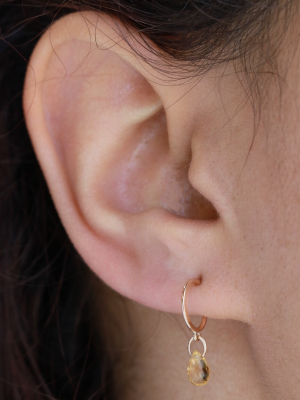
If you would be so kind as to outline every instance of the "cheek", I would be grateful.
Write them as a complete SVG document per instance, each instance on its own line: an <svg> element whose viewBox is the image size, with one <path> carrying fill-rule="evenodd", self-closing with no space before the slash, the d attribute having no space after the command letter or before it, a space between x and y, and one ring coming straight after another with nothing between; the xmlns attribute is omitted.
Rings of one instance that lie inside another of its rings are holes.
<svg viewBox="0 0 300 400"><path fill-rule="evenodd" d="M300 351L298 336L300 327L299 315L300 293L300 270L299 266L300 254L299 240L300 236L300 135L298 131L298 124L293 123L293 113L284 117L285 126L274 119L265 125L265 129L259 128L240 180L235 205L235 212L238 217L239 233L239 247L245 249L241 259L253 312L252 323L248 331L257 365L262 378L269 382L274 382L278 385L288 377L298 385L298 378L295 374L299 367L298 355ZM284 353L284 359L280 358Z"/></svg>
<svg viewBox="0 0 300 400"><path fill-rule="evenodd" d="M255 124L252 105L247 103L244 92L236 90L231 93L226 92L228 85L224 85L220 90L222 99L218 97L211 102L211 109L206 120L201 115L201 131L192 139L193 159L189 173L189 178L193 186L203 191L205 195L216 207L224 224L228 256L224 263L223 275L233 278L250 303L253 311L253 323L258 325L267 320L271 321L273 315L274 325L270 323L269 332L276 328L278 313L288 316L290 312L296 312L296 304L300 303L299 291L295 289L300 281L300 270L298 266L300 258L300 159L299 155L300 145L300 135L298 131L297 108L290 105L290 100L288 95L286 101L288 107L274 105L275 101L271 102L273 108L263 107L259 124ZM277 93L269 98L279 98Z"/></svg>
<svg viewBox="0 0 300 400"><path fill-rule="evenodd" d="M246 253L245 263L249 276L249 288L252 294L252 301L257 314L266 314L261 317L278 315L281 309L282 314L289 312L300 300L299 294L296 303L294 298L295 286L299 285L300 277L299 269L300 251L299 241L300 233L300 160L297 149L300 149L300 136L297 131L297 126L291 122L294 118L290 111L288 118L283 117L288 123L283 124L275 118L267 117L265 123L259 126L256 134L238 185L235 209L239 224L240 234ZM290 300L289 310L285 307ZM283 304L281 299L285 299Z"/></svg>

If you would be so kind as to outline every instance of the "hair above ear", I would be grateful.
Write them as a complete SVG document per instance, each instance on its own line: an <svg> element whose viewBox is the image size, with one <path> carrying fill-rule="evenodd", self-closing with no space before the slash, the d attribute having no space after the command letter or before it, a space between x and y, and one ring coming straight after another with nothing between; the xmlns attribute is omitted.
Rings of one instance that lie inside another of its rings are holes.
<svg viewBox="0 0 300 400"><path fill-rule="evenodd" d="M247 320L248 312L245 300L235 301L242 294L229 283L224 289L222 276L224 263L230 263L230 253L226 248L226 234L219 213L224 204L213 187L213 179L199 178L200 169L194 167L192 152L197 143L192 137L197 126L195 117L188 117L196 103L193 97L186 97L185 103L172 104L186 92L187 86L162 85L163 78L135 55L120 34L125 29L115 30L115 20L92 13L75 13L60 19L41 38L31 58L24 89L24 108L28 130L59 215L67 232L79 253L94 272L109 285L122 294L151 307L172 312L181 312L180 297L183 285L189 278L202 276L203 284L191 292L190 312L205 315L212 318L227 318ZM215 85L214 78L207 78L202 84L204 100ZM215 104L214 97L205 104Z"/></svg>

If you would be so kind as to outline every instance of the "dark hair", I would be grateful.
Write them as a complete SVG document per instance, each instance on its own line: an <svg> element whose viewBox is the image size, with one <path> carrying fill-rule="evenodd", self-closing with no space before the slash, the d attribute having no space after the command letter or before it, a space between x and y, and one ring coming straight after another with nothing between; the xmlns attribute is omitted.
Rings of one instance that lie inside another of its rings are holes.
<svg viewBox="0 0 300 400"><path fill-rule="evenodd" d="M0 253L0 295L1 299L0 346L0 398L8 400L26 399L35 400L48 399L89 400L114 398L113 358L105 347L104 332L95 324L96 312L92 289L97 285L95 277L84 264L74 249L59 220L27 134L22 109L22 88L28 60L36 42L47 27L56 19L70 12L88 10L110 14L118 19L129 29L137 31L143 44L159 54L161 63L155 67L163 69L165 65L175 66L174 73L178 74L178 70L191 74L205 71L217 64L250 57L260 46L265 52L271 24L284 9L279 0L77 0L71 2L34 0L0 0L0 27L1 31L0 58L0 217L1 224ZM153 50L144 36L157 45L158 50Z"/></svg>

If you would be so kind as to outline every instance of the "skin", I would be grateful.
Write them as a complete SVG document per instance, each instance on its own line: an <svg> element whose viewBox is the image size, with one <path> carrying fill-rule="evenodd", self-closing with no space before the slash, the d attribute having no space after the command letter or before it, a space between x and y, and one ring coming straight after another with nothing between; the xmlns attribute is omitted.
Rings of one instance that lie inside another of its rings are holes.
<svg viewBox="0 0 300 400"><path fill-rule="evenodd" d="M31 58L24 89L24 105L27 127L58 212L73 243L89 267L107 284L126 298L120 307L118 294L108 290L106 298L109 318L121 325L119 330L108 326L107 331L113 346L121 355L116 363L117 391L122 399L231 399L298 399L300 388L298 373L300 366L299 319L300 289L299 247L300 211L299 55L294 24L283 41L296 44L293 49L285 44L277 59L281 78L257 81L265 95L257 118L243 72L238 73L232 64L213 69L195 81L172 81L135 55L121 37L114 20L88 12L61 18L39 41ZM202 284L189 292L189 310L191 314L206 315L209 320L203 334L208 346L207 358L212 377L206 387L196 388L188 382L185 372L189 357L186 348L190 335L181 316L181 292L186 280L202 276ZM143 56L151 56L143 47L134 43Z"/></svg>

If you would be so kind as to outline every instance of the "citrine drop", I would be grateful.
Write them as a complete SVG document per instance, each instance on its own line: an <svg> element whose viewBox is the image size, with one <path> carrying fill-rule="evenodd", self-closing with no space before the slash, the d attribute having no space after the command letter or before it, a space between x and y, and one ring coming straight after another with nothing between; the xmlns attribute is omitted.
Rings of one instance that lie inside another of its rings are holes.
<svg viewBox="0 0 300 400"><path fill-rule="evenodd" d="M189 379L193 384L197 386L201 386L207 383L209 376L210 372L209 367L204 357L202 357L200 353L196 350L195 350L190 358L187 370Z"/></svg>

